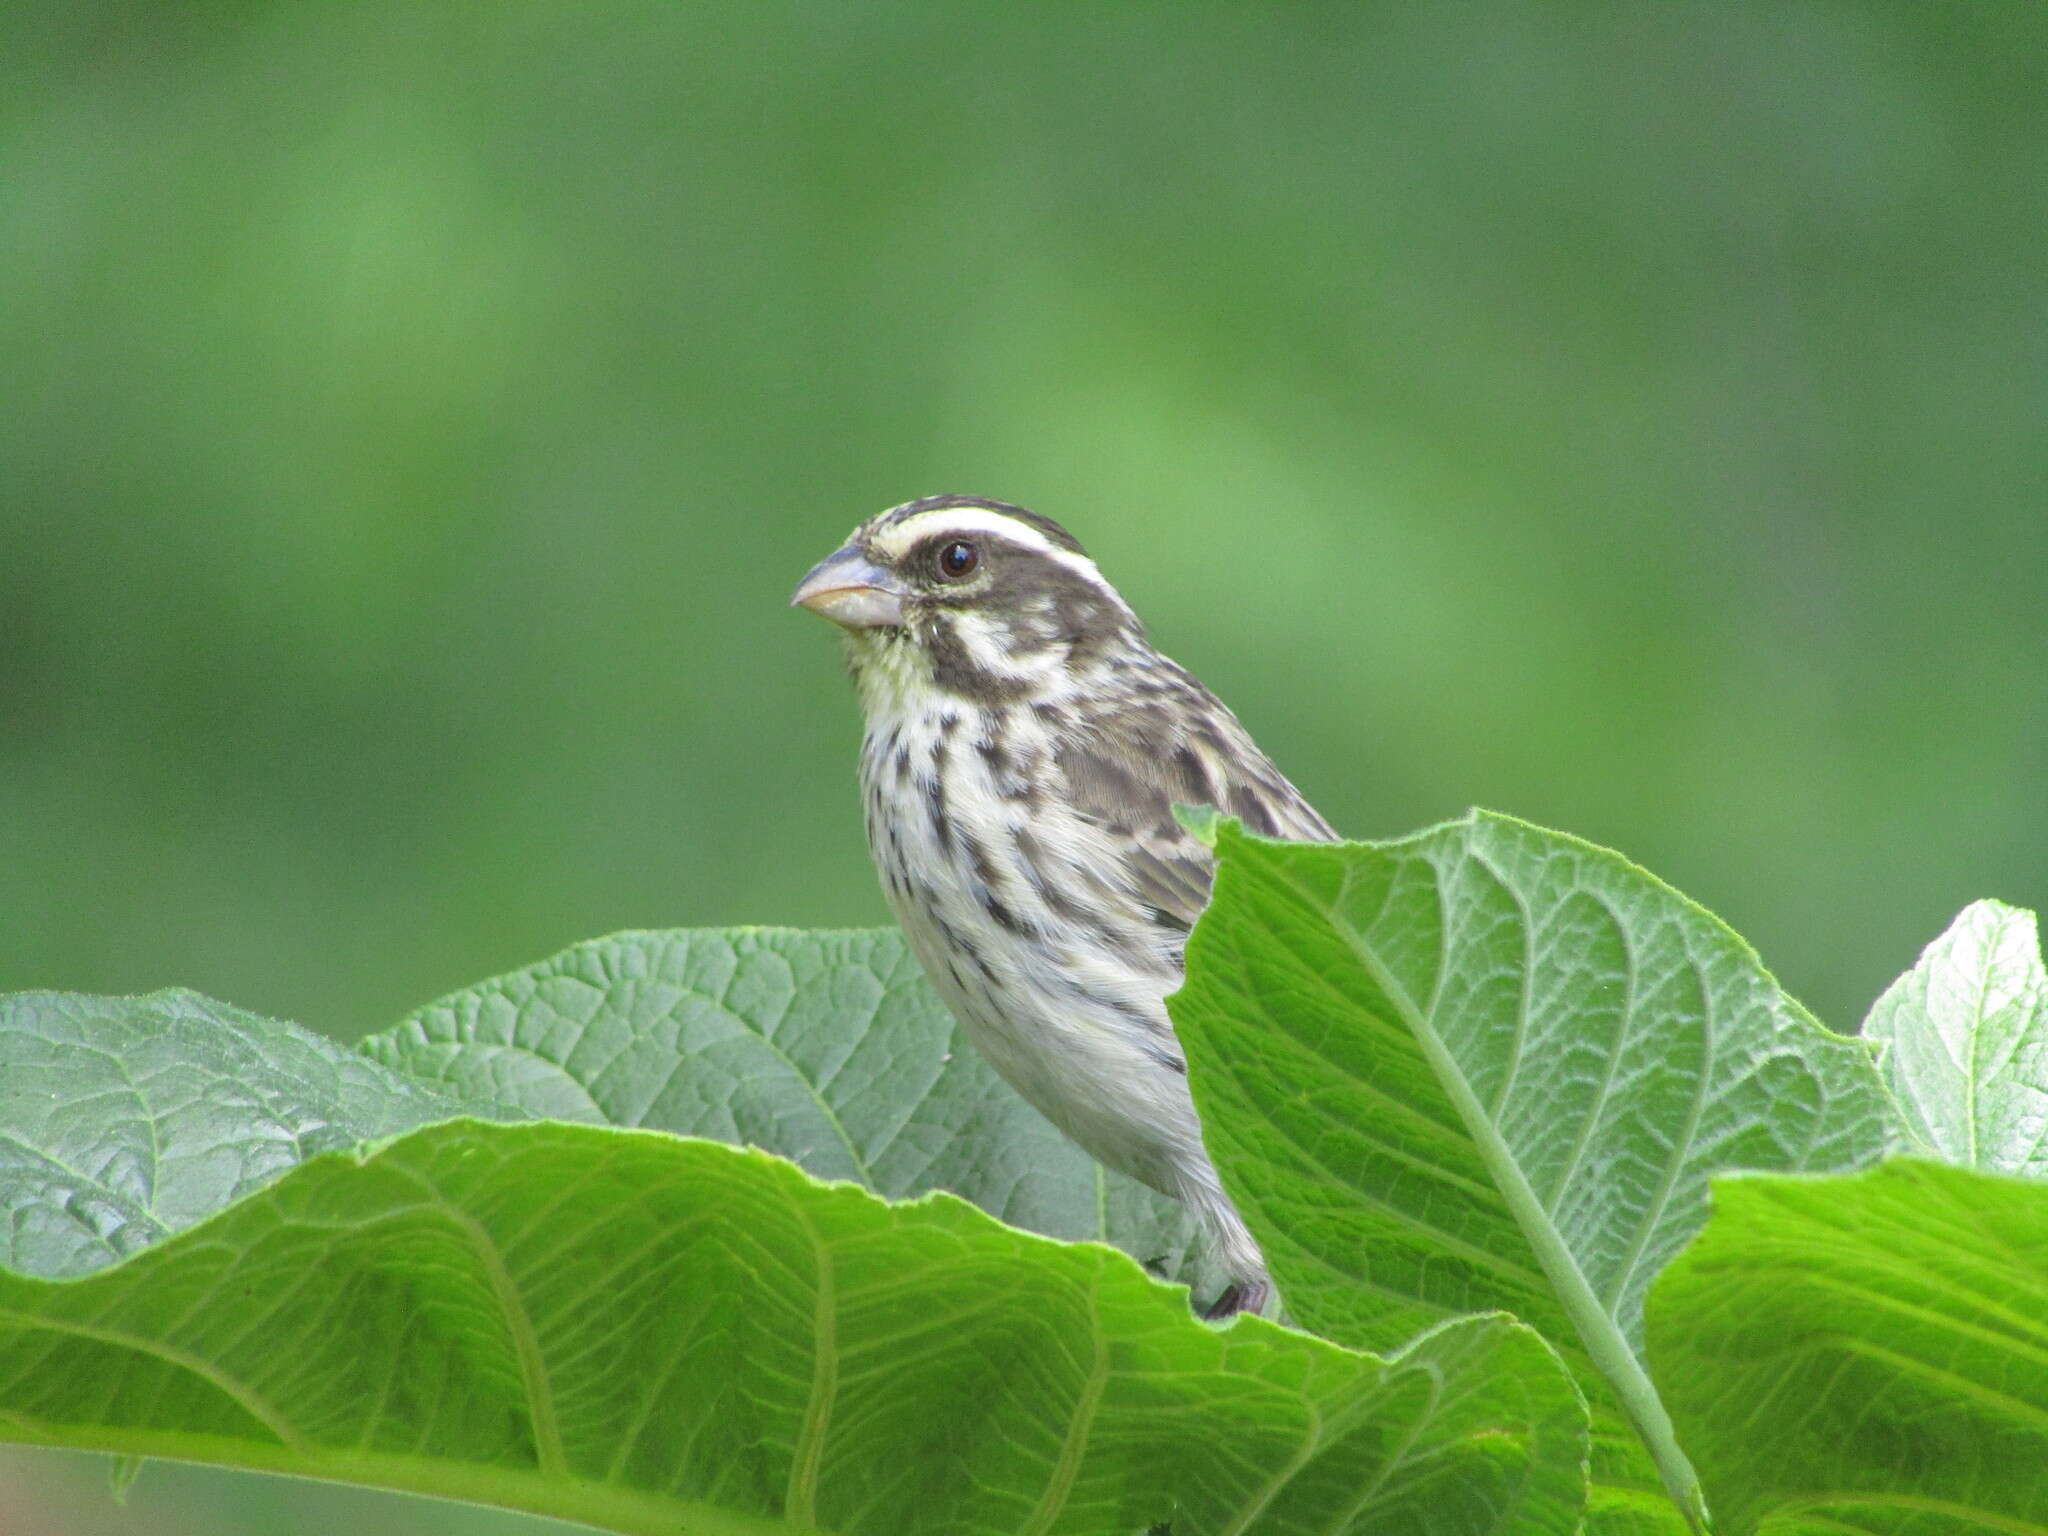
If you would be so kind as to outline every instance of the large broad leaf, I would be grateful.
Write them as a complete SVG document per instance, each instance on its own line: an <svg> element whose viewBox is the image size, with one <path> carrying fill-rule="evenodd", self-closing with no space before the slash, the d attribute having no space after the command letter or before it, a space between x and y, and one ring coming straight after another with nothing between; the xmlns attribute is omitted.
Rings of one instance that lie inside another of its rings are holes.
<svg viewBox="0 0 2048 1536"><path fill-rule="evenodd" d="M288 1472L502 1504L630 1532L1129 1532L1170 1517L1177 1532L1572 1531L1583 1499L1584 1412L1570 1381L1537 1334L1497 1316L1450 1323L1384 1362L1250 1318L1218 1331L1112 1248L1055 1243L1010 1229L948 1195L895 1206L757 1152L641 1131L455 1119L368 1148L319 1155L118 1263L63 1281L0 1271L0 1438ZM281 1120L301 1153L322 1113L352 1125L415 1119L426 1098L416 1086L295 1030L188 998L65 1004L46 998L0 1005L0 1081L51 1049L104 1057L109 1071L69 1089L61 1072L0 1101L0 1138L47 1162L87 1144L113 1078L147 1057L146 1084L193 1086L144 1098L151 1125L186 1115L184 1154L156 1170L186 1200L209 1140L233 1163ZM87 1217L50 1181L0 1186L0 1224L45 1233L13 1253L68 1274L79 1249L48 1234ZM297 1063L325 1096L318 1110L294 1109L289 1088L237 1094L215 1031L266 1058ZM191 1072L149 1038L169 1005L200 1062ZM149 1211L149 1180L103 1165L92 1173ZM211 1179L223 1199L250 1181L239 1173Z"/></svg>
<svg viewBox="0 0 2048 1536"><path fill-rule="evenodd" d="M1712 1218L1699 1238L1657 1279L1648 1301L1648 1353L1681 1432L1703 1470L1719 1527L1730 1536L1761 1529L1782 1536L1952 1536L2048 1532L2048 1185L1911 1160L1896 1160L1859 1174L1833 1177L1734 1176L1714 1181Z"/></svg>
<svg viewBox="0 0 2048 1536"><path fill-rule="evenodd" d="M428 1007L361 1048L380 1064L464 1098L482 1096L549 1117L657 1129L759 1147L792 1159L819 1177L852 1180L887 1198L904 1198L940 1188L965 1197L1005 1222L1056 1237L1114 1242L1160 1274L1189 1281L1204 1298L1220 1286L1195 1249L1193 1224L1179 1205L1093 1162L1007 1087L964 1039L894 929L836 932L754 928L628 933L579 945L536 965L476 985Z"/></svg>
<svg viewBox="0 0 2048 1536"><path fill-rule="evenodd" d="M2034 915L1990 900L1972 904L1873 1007L1864 1027L1865 1036L1886 1046L1884 1066L1916 1146L1960 1166L2048 1178L2048 971L2044 973Z"/></svg>
<svg viewBox="0 0 2048 1536"><path fill-rule="evenodd" d="M53 993L19 994L0 1000L0 1266L53 1278L96 1269L187 1226L281 1175L307 1157L459 1114L524 1117L483 1097L461 1102L309 1033L181 990L134 998L102 998Z"/></svg>
<svg viewBox="0 0 2048 1536"><path fill-rule="evenodd" d="M1639 1358L1641 1302L1649 1281L1705 1220L1708 1175L1723 1168L1826 1169L1857 1166L1879 1155L1893 1134L1892 1113L1868 1046L1826 1032L1780 990L1745 944L1712 916L1615 854L1505 817L1480 814L1386 845L1270 843L1211 822L1220 860L1214 897L1190 940L1186 986L1171 1002L1213 1154L1268 1255L1291 1313L1320 1334L1374 1348L1464 1310L1503 1308L1540 1326L1577 1366L1595 1408L1595 1516L1605 1529L1647 1528L1672 1519L1658 1481L1698 1515L1691 1474Z"/></svg>

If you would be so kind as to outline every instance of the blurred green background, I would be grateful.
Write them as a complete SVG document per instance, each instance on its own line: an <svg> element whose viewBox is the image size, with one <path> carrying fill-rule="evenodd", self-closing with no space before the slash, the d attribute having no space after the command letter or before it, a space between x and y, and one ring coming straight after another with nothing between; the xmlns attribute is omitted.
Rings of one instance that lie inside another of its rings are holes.
<svg viewBox="0 0 2048 1536"><path fill-rule="evenodd" d="M857 715L826 626L783 606L796 577L874 509L947 488L1016 499L1068 522L1174 655L1211 682L1330 819L1356 835L1396 834L1480 802L1613 843L1720 912L1826 1020L1844 1028L1969 898L2048 904L2048 6L1567 5L94 4L0 6L0 986L127 991L179 983L351 1037L456 986L625 925L882 922L852 785ZM539 1530L511 1517L159 1467L117 1508L94 1461L0 1455L0 1529L14 1536Z"/></svg>

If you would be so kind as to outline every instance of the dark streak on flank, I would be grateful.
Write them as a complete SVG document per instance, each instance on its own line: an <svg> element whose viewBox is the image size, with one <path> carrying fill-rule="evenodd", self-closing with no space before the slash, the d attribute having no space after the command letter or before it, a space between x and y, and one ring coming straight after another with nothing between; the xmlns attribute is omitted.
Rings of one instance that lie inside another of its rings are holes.
<svg viewBox="0 0 2048 1536"><path fill-rule="evenodd" d="M933 910L927 914L952 955L964 955L991 985L997 981L995 973L978 946ZM964 980L954 968L955 979L964 985ZM953 968L950 959L948 968Z"/></svg>
<svg viewBox="0 0 2048 1536"><path fill-rule="evenodd" d="M1184 936L1191 932L1192 923L1179 915L1157 906L1146 906L1144 910L1149 921L1157 927L1171 930Z"/></svg>
<svg viewBox="0 0 2048 1536"><path fill-rule="evenodd" d="M1278 826L1264 797L1244 786L1233 786L1229 799L1228 810L1241 819L1247 828L1256 835L1271 837L1278 836Z"/></svg>
<svg viewBox="0 0 2048 1536"><path fill-rule="evenodd" d="M1140 1042L1144 1049L1161 1061L1179 1062L1179 1054L1174 1048L1177 1043L1170 1024L1164 1016L1142 1005L1091 991L1076 979L1064 975L1057 978L1062 988L1084 1002L1096 1007L1107 1007L1141 1027L1153 1039ZM1162 1045L1156 1043L1162 1040L1168 1043Z"/></svg>
<svg viewBox="0 0 2048 1536"><path fill-rule="evenodd" d="M962 828L957 834L966 852L974 873L976 885L974 894L978 902L999 925L1014 934L1035 936L1038 931L1036 925L1025 922L997 895L996 890L1003 878L986 848L972 832Z"/></svg>
<svg viewBox="0 0 2048 1536"><path fill-rule="evenodd" d="M984 887L993 890L1000 881L1000 876L986 848L974 833L964 828L958 834L976 878Z"/></svg>
<svg viewBox="0 0 2048 1536"><path fill-rule="evenodd" d="M933 748L930 774L925 785L928 804L928 817L936 841L941 851L951 852L952 832L944 784L948 745L943 735Z"/></svg>
<svg viewBox="0 0 2048 1536"><path fill-rule="evenodd" d="M1184 741L1173 753L1173 764L1178 787L1184 802L1199 805L1213 805L1215 796L1209 772L1199 753Z"/></svg>
<svg viewBox="0 0 2048 1536"><path fill-rule="evenodd" d="M981 904L992 919L1009 932L1022 936L1034 931L1021 921L1011 909L984 887L979 894Z"/></svg>
<svg viewBox="0 0 2048 1536"><path fill-rule="evenodd" d="M1184 1060L1178 1055L1148 1041L1143 1047L1147 1055L1158 1064L1184 1077L1187 1071Z"/></svg>
<svg viewBox="0 0 2048 1536"><path fill-rule="evenodd" d="M1066 921L1093 926L1097 914L1070 898L1054 877L1049 856L1037 837L1027 826L1019 825L1013 829L1012 838L1029 883L1049 911Z"/></svg>

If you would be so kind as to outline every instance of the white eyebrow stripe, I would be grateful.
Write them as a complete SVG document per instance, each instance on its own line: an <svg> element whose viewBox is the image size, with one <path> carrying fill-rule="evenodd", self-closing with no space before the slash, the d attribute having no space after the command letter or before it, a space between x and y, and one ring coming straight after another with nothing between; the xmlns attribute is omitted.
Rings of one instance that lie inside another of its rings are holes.
<svg viewBox="0 0 2048 1536"><path fill-rule="evenodd" d="M875 536L875 549L884 563L895 563L920 541L942 534L985 534L1003 538L1043 558L1057 563L1106 592L1128 612L1128 606L1109 586L1092 559L1058 545L1036 527L996 511L973 507L939 508L917 514Z"/></svg>
<svg viewBox="0 0 2048 1536"><path fill-rule="evenodd" d="M1037 527L986 508L957 507L936 509L916 514L881 533L876 540L877 549L891 560L899 558L921 540L940 533L989 534L1001 536L1038 553L1060 555L1070 553L1058 548Z"/></svg>

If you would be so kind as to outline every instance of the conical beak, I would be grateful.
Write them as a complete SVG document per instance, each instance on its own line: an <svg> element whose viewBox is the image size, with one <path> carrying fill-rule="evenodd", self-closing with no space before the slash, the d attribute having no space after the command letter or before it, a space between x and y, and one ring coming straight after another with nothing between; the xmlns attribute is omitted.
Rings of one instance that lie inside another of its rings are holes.
<svg viewBox="0 0 2048 1536"><path fill-rule="evenodd" d="M811 569L791 597L791 606L801 606L849 629L901 626L904 621L903 600L908 594L895 578L869 561L855 545L845 546Z"/></svg>

